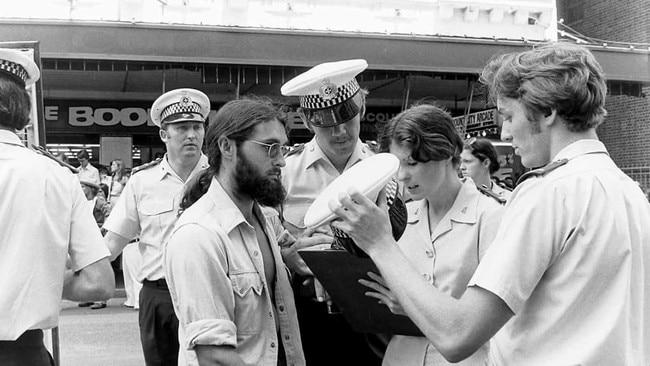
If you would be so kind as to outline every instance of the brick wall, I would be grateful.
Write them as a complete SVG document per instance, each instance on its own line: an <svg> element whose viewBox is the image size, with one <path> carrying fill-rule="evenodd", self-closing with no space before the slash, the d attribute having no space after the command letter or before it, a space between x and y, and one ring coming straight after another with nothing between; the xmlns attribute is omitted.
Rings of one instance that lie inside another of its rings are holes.
<svg viewBox="0 0 650 366"><path fill-rule="evenodd" d="M583 1L583 19L575 23L569 25L581 33L590 37L621 42L650 42L650 1L646 0L567 0L571 2ZM558 8L558 13L566 11L567 4L563 4L563 6Z"/></svg>
<svg viewBox="0 0 650 366"><path fill-rule="evenodd" d="M650 87L646 87L642 89L645 97L635 97L623 95L609 95L606 106L608 113L605 123L598 128L598 135L606 146L611 156L618 166L635 180L640 181L645 189L650 189Z"/></svg>
<svg viewBox="0 0 650 366"><path fill-rule="evenodd" d="M606 121L598 130L598 135L607 147L614 161L632 178L641 183L646 192L650 190L650 86L644 86L642 97L638 97L623 95L608 95L606 107L609 113ZM583 19L567 24L581 33L587 36L611 41L624 42L650 43L650 0L557 0L558 18L567 18L568 6L575 6L577 2L582 2Z"/></svg>

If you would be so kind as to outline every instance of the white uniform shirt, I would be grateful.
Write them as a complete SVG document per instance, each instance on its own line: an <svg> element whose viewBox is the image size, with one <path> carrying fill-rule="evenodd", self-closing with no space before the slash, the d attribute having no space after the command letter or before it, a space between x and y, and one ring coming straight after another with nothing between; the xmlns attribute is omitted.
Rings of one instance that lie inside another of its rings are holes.
<svg viewBox="0 0 650 366"><path fill-rule="evenodd" d="M15 340L28 329L48 329L57 326L62 294L67 255L70 254L73 270L77 271L110 255L108 249L104 246L101 234L88 207L88 202L75 175L55 162L24 147L17 135L7 130L0 130L0 190L2 196L0 205L0 340Z"/></svg>
<svg viewBox="0 0 650 366"><path fill-rule="evenodd" d="M165 277L162 265L163 259L163 245L168 239L178 216L179 207L186 184L170 166L166 154L159 164L134 173L128 181L110 215L102 228L131 240L140 234L139 248L142 255L142 266L137 280L141 282L145 279L154 281ZM199 171L208 167L207 157L203 153L187 181L191 180Z"/></svg>
<svg viewBox="0 0 650 366"><path fill-rule="evenodd" d="M500 186L500 185L493 181L491 181L491 186L490 190L499 196L507 200L509 200L511 196L512 192Z"/></svg>
<svg viewBox="0 0 650 366"><path fill-rule="evenodd" d="M504 209L496 200L479 192L472 180L468 179L463 184L450 210L440 221L434 232L430 232L427 200L412 201L407 204L408 218L406 229L398 244L415 269L430 283L442 292L459 299L463 294L469 281L488 247L493 241L500 223ZM450 365L425 337L401 336L397 335L392 337L383 361L383 366L415 366ZM469 358L457 365L485 365L488 348L486 344Z"/></svg>
<svg viewBox="0 0 650 366"><path fill-rule="evenodd" d="M232 346L247 365L276 366L278 362L279 342L283 344L288 365L305 365L293 295L289 280L288 271L282 260L277 239L290 234L283 228L275 210L267 209L262 213L256 204L254 209L259 217L265 217L264 228L272 254L276 271L274 284L267 283L262 254L255 231L216 179L213 179L208 192L182 214L165 248L165 268L174 308L179 320L180 365L198 365L194 348L198 345ZM269 289L274 289L275 304L271 298Z"/></svg>
<svg viewBox="0 0 650 366"><path fill-rule="evenodd" d="M282 182L288 194L283 206L283 215L285 220L291 224L288 228L292 235L297 237L306 227L304 223L304 215L311 204L326 187L335 179L341 175L319 147L314 137L312 140L305 144L302 151L285 157L286 165L282 170ZM344 170L348 169L359 161L374 154L369 148L359 140Z"/></svg>
<svg viewBox="0 0 650 366"><path fill-rule="evenodd" d="M85 168L81 166L78 167L78 177L80 181L87 181L98 185L101 183L98 169L91 164L89 162Z"/></svg>
<svg viewBox="0 0 650 366"><path fill-rule="evenodd" d="M470 283L488 290L501 298L515 314L493 338L490 347L490 357L492 365L650 365L650 229L650 206L637 184L614 165L602 143L596 140L581 140L564 148L554 159L569 159L568 163L542 176L529 179L518 185L510 199L495 241L484 257Z"/></svg>

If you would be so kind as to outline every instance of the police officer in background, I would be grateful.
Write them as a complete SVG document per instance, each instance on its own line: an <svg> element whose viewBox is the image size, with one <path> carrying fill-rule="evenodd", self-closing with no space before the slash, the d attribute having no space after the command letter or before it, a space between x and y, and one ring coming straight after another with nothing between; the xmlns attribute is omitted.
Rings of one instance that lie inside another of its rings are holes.
<svg viewBox="0 0 650 366"><path fill-rule="evenodd" d="M159 135L166 147L167 153L162 158L135 169L104 226L107 231L105 239L112 255L111 259L115 259L128 243L139 234L139 248L142 255L142 265L138 278L143 284L140 296L139 322L142 346L147 365L176 365L178 361L178 323L164 276L163 263L163 248L177 219L180 200L187 182L208 165L207 157L201 152L204 136L204 126L210 110L210 101L204 93L193 89L176 89L162 95L152 104L151 117L154 124L160 127Z"/></svg>
<svg viewBox="0 0 650 366"><path fill-rule="evenodd" d="M31 99L25 88L37 81L41 73L32 59L15 50L0 49L0 172L0 191L2 195L0 202L0 308L0 365L52 365L53 361L43 342L43 330L57 327L61 298L77 301L109 299L114 289L114 275L108 259L110 253L104 245L99 229L88 209L86 199L76 176L69 170L61 167L55 159L42 156L25 147L15 132L24 128L29 122ZM66 262L69 258L72 270L66 272Z"/></svg>
<svg viewBox="0 0 650 366"><path fill-rule="evenodd" d="M286 265L294 272L294 289L304 351L308 365L379 365L384 346L378 344L379 350L374 352L364 334L354 332L341 314L333 314L328 310L327 295L304 262L297 253L298 249L318 245L331 245L333 239L329 226L313 229L306 228L303 221L307 209L327 185L356 163L374 153L359 138L361 119L365 112L365 99L368 91L362 90L354 77L367 68L367 61L358 59L320 64L284 84L280 90L284 96L298 96L300 105L299 112L305 125L314 135L311 141L294 149L286 158L286 165L282 173L283 184L287 191L287 197L283 206L284 225L298 241L290 247L281 248ZM377 342L373 335L372 342Z"/></svg>

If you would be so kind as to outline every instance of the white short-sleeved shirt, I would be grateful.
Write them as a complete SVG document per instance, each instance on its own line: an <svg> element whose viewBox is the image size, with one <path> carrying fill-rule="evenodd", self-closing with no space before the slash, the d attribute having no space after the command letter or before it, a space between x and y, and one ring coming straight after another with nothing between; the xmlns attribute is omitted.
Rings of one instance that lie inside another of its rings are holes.
<svg viewBox="0 0 650 366"><path fill-rule="evenodd" d="M318 145L314 138L305 144L301 151L286 157L286 165L282 170L282 182L288 194L283 206L283 215L285 220L291 224L288 228L295 237L306 228L304 224L304 216L307 210L320 193L334 180L341 175ZM359 161L374 154L369 147L359 140L344 170L348 169Z"/></svg>
<svg viewBox="0 0 650 366"><path fill-rule="evenodd" d="M98 169L91 164L89 162L85 168L81 166L78 167L78 177L80 181L86 181L94 183L98 185L101 183Z"/></svg>
<svg viewBox="0 0 650 366"><path fill-rule="evenodd" d="M452 206L432 233L429 228L428 205L427 200L414 201L407 203L408 217L406 230L398 242L402 251L417 271L430 283L441 291L457 299L461 297L480 260L495 236L501 220L504 209L496 200L479 192L472 180L465 180ZM383 361L383 366L415 366L450 365L431 343L424 337L401 336L397 335L392 337ZM456 365L485 365L488 348L486 344L470 357Z"/></svg>
<svg viewBox="0 0 650 366"><path fill-rule="evenodd" d="M247 222L239 209L214 177L208 192L182 214L165 248L165 270L175 311L179 319L180 365L198 365L194 348L198 345L232 346L247 365L277 366L280 341L285 351L287 364L299 366L305 364L293 295L289 280L288 271L282 260L277 239L290 234L282 227L276 210L267 209L262 212L256 204L254 208L258 216L266 219L264 230L269 241L276 270L275 284L267 284L262 255L254 228ZM270 295L270 288L274 289L274 303Z"/></svg>
<svg viewBox="0 0 650 366"><path fill-rule="evenodd" d="M596 140L580 140L566 147L556 155L555 160L568 159L568 163L542 176L530 178L519 185L513 193L495 240L485 255L470 283L471 286L479 286L499 296L515 314L493 338L490 347L490 361L492 365L650 365L650 241L650 206L637 184L618 169L609 157L603 144Z"/></svg>
<svg viewBox="0 0 650 366"><path fill-rule="evenodd" d="M29 329L48 329L57 326L62 296L66 258L70 255L73 270L77 271L111 255L104 244L98 227L88 207L88 202L75 175L52 160L25 148L16 134L6 130L0 130L0 193L0 255L0 340L14 340Z"/></svg>
<svg viewBox="0 0 650 366"><path fill-rule="evenodd" d="M142 257L142 266L137 277L139 282L145 279L152 281L164 278L163 263L163 245L168 239L178 216L179 207L186 184L170 166L166 154L159 164L137 171L128 181L103 227L107 230L129 239L135 238L139 234L140 239L139 246ZM207 157L202 154L194 169L188 178L188 182L199 172L208 167Z"/></svg>

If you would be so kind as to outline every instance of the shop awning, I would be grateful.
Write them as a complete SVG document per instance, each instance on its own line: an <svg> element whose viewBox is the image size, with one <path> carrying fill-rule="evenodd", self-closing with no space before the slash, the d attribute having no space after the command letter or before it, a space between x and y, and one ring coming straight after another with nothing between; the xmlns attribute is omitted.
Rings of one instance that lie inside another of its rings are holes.
<svg viewBox="0 0 650 366"><path fill-rule="evenodd" d="M341 32L316 32L229 27L164 25L96 22L42 21L12 21L2 20L0 24L0 41L40 41L41 57L48 58L207 63L253 65L310 66L321 62L351 58L364 58L368 61L370 69L385 70L444 72L474 74L480 71L485 63L495 54L522 50L532 44L522 41L516 41L408 35L368 34ZM650 85L650 50L591 47L610 80L635 81Z"/></svg>

